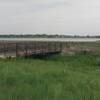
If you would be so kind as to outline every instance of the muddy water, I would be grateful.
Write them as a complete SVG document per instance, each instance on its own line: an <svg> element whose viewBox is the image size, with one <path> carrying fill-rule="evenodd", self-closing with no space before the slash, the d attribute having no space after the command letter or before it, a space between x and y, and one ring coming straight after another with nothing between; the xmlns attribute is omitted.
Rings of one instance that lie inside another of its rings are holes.
<svg viewBox="0 0 100 100"><path fill-rule="evenodd" d="M57 42L55 41L62 42L93 42L100 41L100 38L0 38L0 41L44 41L53 42L51 41Z"/></svg>

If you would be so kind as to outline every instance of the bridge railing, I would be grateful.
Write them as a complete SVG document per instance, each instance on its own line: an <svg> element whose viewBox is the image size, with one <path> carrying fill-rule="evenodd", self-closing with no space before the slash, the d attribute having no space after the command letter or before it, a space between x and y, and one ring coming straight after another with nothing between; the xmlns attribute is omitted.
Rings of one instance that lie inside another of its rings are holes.
<svg viewBox="0 0 100 100"><path fill-rule="evenodd" d="M13 42L5 41L0 41L0 57L10 57L23 56L27 56L37 54L44 54L42 55L49 53L61 52L62 48L62 43L60 42L15 42L17 41Z"/></svg>

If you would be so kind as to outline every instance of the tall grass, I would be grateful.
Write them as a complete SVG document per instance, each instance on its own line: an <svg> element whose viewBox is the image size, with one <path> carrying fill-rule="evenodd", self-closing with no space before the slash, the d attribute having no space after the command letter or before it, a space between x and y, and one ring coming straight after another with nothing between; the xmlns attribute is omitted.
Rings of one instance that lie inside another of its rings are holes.
<svg viewBox="0 0 100 100"><path fill-rule="evenodd" d="M32 59L26 58L28 59L23 58L11 59L1 59L0 62L0 100L100 100L100 55L84 54L76 54L76 55L69 56L71 55L60 55L54 56L44 59Z"/></svg>

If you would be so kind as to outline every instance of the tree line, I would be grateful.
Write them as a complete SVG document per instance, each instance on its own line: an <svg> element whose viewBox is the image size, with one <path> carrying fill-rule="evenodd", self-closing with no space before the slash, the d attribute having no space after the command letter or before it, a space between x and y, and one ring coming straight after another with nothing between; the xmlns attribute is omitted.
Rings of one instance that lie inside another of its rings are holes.
<svg viewBox="0 0 100 100"><path fill-rule="evenodd" d="M90 35L85 36L73 35L57 35L59 34L54 35L40 34L23 34L17 35L19 34L15 34L11 35L13 34L6 35L2 35L1 33L0 38L100 38L100 36L88 36Z"/></svg>

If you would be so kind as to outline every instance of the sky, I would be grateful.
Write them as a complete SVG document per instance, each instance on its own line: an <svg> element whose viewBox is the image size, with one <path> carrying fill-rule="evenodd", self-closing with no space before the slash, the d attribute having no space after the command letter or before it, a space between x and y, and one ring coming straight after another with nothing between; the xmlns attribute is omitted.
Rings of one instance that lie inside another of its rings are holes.
<svg viewBox="0 0 100 100"><path fill-rule="evenodd" d="M19 34L23 33L28 34L34 33L43 34L43 33L48 34L57 34L76 35L100 35L100 0L0 0L0 34Z"/></svg>

